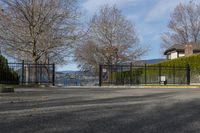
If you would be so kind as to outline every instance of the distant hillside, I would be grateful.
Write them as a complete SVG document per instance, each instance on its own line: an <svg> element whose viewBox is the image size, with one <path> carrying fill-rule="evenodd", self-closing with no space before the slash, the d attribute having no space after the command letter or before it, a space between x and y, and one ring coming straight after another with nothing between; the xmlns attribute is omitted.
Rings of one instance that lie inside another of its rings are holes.
<svg viewBox="0 0 200 133"><path fill-rule="evenodd" d="M66 71L57 71L58 73L69 74L73 74L80 73L80 71L73 71L70 70Z"/></svg>
<svg viewBox="0 0 200 133"><path fill-rule="evenodd" d="M167 59L150 59L148 60L140 60L144 63L149 64L157 64L166 60Z"/></svg>
<svg viewBox="0 0 200 133"><path fill-rule="evenodd" d="M93 76L95 75L91 72L87 71L73 71L70 70L66 71L59 71L55 72L58 74L65 75L76 75L89 76Z"/></svg>

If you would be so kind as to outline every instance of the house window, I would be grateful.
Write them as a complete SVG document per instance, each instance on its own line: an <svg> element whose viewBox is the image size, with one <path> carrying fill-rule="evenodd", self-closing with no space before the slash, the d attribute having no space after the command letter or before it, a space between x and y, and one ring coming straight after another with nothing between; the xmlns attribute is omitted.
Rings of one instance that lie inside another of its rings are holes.
<svg viewBox="0 0 200 133"><path fill-rule="evenodd" d="M167 59L171 59L171 54L168 54L167 57Z"/></svg>

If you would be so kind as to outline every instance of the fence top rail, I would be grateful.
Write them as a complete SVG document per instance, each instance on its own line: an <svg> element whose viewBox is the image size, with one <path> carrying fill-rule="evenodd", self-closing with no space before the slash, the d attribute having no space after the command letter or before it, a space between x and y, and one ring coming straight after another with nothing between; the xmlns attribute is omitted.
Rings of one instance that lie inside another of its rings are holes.
<svg viewBox="0 0 200 133"><path fill-rule="evenodd" d="M44 66L51 66L55 64L38 64L28 63L24 63L24 65L30 65L35 66L33 65L37 66L35 65L41 66L39 65Z"/></svg>
<svg viewBox="0 0 200 133"><path fill-rule="evenodd" d="M55 64L43 64L39 63L35 64L31 63L21 63L23 62L19 63L20 62L17 63L9 62L6 64L11 65L23 65L21 64L28 65L39 65L48 66L49 65L50 66ZM0 64L4 64L2 63L0 62Z"/></svg>
<svg viewBox="0 0 200 133"><path fill-rule="evenodd" d="M147 65L101 65L99 66L106 67L134 67L132 68L136 67L140 68L144 67L153 68L160 68L158 67L165 68L185 68L185 69L189 66L167 66L159 65L155 66Z"/></svg>
<svg viewBox="0 0 200 133"><path fill-rule="evenodd" d="M13 65L11 64L16 65L21 65L23 63L8 63L6 64ZM1 63L0 61L0 64L4 64L5 63Z"/></svg>

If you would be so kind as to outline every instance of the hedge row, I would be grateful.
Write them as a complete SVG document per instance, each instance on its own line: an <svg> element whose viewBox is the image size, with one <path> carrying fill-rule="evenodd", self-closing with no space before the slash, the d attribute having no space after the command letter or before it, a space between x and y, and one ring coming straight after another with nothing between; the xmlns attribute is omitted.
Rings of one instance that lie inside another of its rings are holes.
<svg viewBox="0 0 200 133"><path fill-rule="evenodd" d="M194 77L200 75L200 54L196 54L191 56L185 57L181 57L176 59L164 61L156 65L167 66L181 66L186 67L188 65L190 66L191 72L191 76Z"/></svg>
<svg viewBox="0 0 200 133"><path fill-rule="evenodd" d="M8 84L6 83L13 84L19 84L19 77L17 73L9 67L8 62L6 58L4 56L0 55L0 84L6 84L4 83Z"/></svg>
<svg viewBox="0 0 200 133"><path fill-rule="evenodd" d="M171 66L184 66L189 65L192 71L193 70L200 70L200 54L196 54L188 57L181 57L176 59L165 61L158 64L164 65Z"/></svg>
<svg viewBox="0 0 200 133"><path fill-rule="evenodd" d="M138 69L133 69L132 72L132 77L129 76L131 76L131 72L130 71L116 72L112 72L109 76L109 80L114 82L117 83L121 84L123 83L130 82L130 78L132 78L132 83L135 84L139 84L140 80L139 82L139 76L140 78L143 73L143 69L141 68L136 68Z"/></svg>
<svg viewBox="0 0 200 133"><path fill-rule="evenodd" d="M176 76L175 78L179 80L181 83L185 83L186 81L186 77L187 71L186 69L188 64L190 67L191 71L191 75L195 76L196 75L200 75L200 54L196 54L188 57L181 57L177 59L169 60L164 61L157 64L151 65L147 65L146 73L144 68L141 68L133 69L132 72L128 71L120 72L113 72L113 73L109 75L109 80L113 81L117 81L122 82L130 80L131 73L132 75L132 79L134 82L138 82L138 80L144 80L145 74L145 72L147 76L147 80L155 80L156 83L158 79L159 69L160 66L161 68L161 76L163 75L167 77L167 79L171 79L171 81L174 77L174 71Z"/></svg>
<svg viewBox="0 0 200 133"><path fill-rule="evenodd" d="M158 67L153 67L151 68L147 67L146 71L144 70L146 69L142 68L133 69L131 73L131 71L115 72L111 72L113 73L109 75L109 80L115 82L113 83L117 83L122 84L127 82L128 84L131 80L133 84L136 84L145 83L145 77L147 83L155 83L155 84L159 83L159 69ZM186 83L187 79L187 74L186 69L178 69L174 71L173 68L169 68L171 69L162 69L160 74L161 74L160 76L165 76L168 81L169 82L173 83L174 79L174 78L176 79L176 83L182 83L180 84ZM146 72L146 76L145 75ZM174 76L175 74L175 77Z"/></svg>

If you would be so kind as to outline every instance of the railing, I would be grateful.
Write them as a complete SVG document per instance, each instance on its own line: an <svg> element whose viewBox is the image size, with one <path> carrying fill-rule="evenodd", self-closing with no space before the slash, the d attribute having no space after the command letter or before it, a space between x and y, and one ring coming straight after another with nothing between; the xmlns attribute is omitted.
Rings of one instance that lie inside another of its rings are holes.
<svg viewBox="0 0 200 133"><path fill-rule="evenodd" d="M24 61L20 63L12 63L0 64L0 84L50 84L55 85L55 64L39 64L25 63Z"/></svg>
<svg viewBox="0 0 200 133"><path fill-rule="evenodd" d="M190 69L189 65L185 66L171 66L151 65L146 65L136 66L131 64L129 65L100 65L99 70L99 84L100 86L105 85L135 85L162 84L186 84L190 85Z"/></svg>

